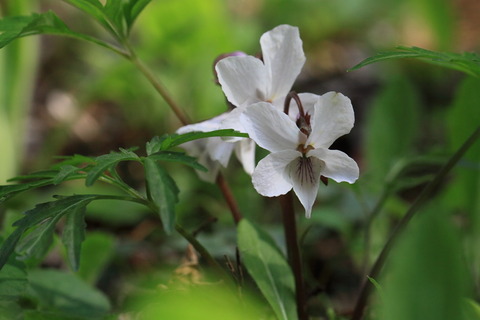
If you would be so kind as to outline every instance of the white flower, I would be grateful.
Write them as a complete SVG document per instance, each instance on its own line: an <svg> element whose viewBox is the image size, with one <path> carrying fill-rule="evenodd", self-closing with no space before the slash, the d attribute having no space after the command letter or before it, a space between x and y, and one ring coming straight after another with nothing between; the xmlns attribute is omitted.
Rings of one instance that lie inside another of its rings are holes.
<svg viewBox="0 0 480 320"><path fill-rule="evenodd" d="M263 61L253 56L232 56L220 60L215 67L222 89L229 102L238 107L232 111L224 122L223 127L243 131L239 121L239 117L244 108L254 103L262 101L269 102L280 109L283 109L283 104L286 96L290 91L305 62L305 56L303 50L298 28L287 25L281 25L262 35L260 41L262 52Z"/></svg>
<svg viewBox="0 0 480 320"><path fill-rule="evenodd" d="M328 149L337 138L350 132L354 122L354 115L353 108L349 99L340 93L330 92L320 96L309 94L300 95L305 111L302 121L295 122L287 115L268 103L261 102L250 106L243 113L240 118L243 126L250 137L261 147L272 152L259 162L252 175L252 181L255 188L261 195L270 197L282 195L293 189L306 211L306 216L310 217L313 204L317 195L320 177L324 176L338 182L354 183L359 177L359 168L354 160L341 151ZM303 125L298 126L303 121Z"/></svg>
<svg viewBox="0 0 480 320"><path fill-rule="evenodd" d="M233 151L235 151L236 156L242 164L245 171L251 175L255 164L254 160L255 156L255 143L250 139L245 139L235 142L228 142L218 137L212 137L210 138L205 138L192 141L179 145L191 156L196 157L199 163L208 169L208 172L197 171L197 173L202 180L209 182L215 182L220 166L226 167ZM227 112L218 116L205 121L181 127L177 131L178 135L190 132L208 132L220 129L220 125L227 115Z"/></svg>

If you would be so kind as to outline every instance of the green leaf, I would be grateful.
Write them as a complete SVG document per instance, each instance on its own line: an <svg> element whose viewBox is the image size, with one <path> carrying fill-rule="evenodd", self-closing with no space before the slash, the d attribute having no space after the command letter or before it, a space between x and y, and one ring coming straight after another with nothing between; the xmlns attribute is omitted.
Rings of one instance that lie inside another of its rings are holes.
<svg viewBox="0 0 480 320"><path fill-rule="evenodd" d="M22 248L25 252L27 258L38 250L44 252L48 244L48 240L52 235L54 223L64 215L74 212L80 207L84 207L97 198L97 195L74 195L50 202L39 204L34 208L26 212L24 217L12 224L18 228L5 240L0 249L0 269L2 268L15 248L23 233L29 229L43 222L47 223L37 231L38 235L38 239L32 239L25 243Z"/></svg>
<svg viewBox="0 0 480 320"><path fill-rule="evenodd" d="M146 151L148 156L149 156L154 153L161 151L162 144L164 140L168 137L170 136L166 135L163 135L161 138L157 136L153 137L150 141L146 143Z"/></svg>
<svg viewBox="0 0 480 320"><path fill-rule="evenodd" d="M109 21L108 22L108 17L102 4L97 0L62 0L81 10L96 20L111 34L115 37L118 37L116 32ZM118 3L123 1L117 0Z"/></svg>
<svg viewBox="0 0 480 320"><path fill-rule="evenodd" d="M39 309L50 311L62 312L66 315L73 315L83 318L98 318L106 315L110 309L110 304L107 298L98 290L90 286L73 274L63 272L56 270L42 270L38 269L30 271L28 277L33 298L38 301Z"/></svg>
<svg viewBox="0 0 480 320"><path fill-rule="evenodd" d="M22 235L25 230L24 228L18 228L12 233L11 233L3 243L0 249L0 272L3 267L7 262L9 258L14 251L16 245L20 239Z"/></svg>
<svg viewBox="0 0 480 320"><path fill-rule="evenodd" d="M382 285L384 314L379 315L378 319L389 320L419 319L426 320L442 320L461 319L464 298L469 292L467 285L471 281L465 262L463 244L457 229L451 222L452 215L438 202L422 210L422 215L417 216L408 227L395 245L388 262L388 274Z"/></svg>
<svg viewBox="0 0 480 320"><path fill-rule="evenodd" d="M96 164L91 167L87 175L86 182L86 186L91 186L105 171L110 170L114 167L120 162L125 161L141 161L137 154L130 150L121 149L121 152L112 152L108 154L100 156L95 159Z"/></svg>
<svg viewBox="0 0 480 320"><path fill-rule="evenodd" d="M42 14L33 14L30 16L6 17L0 20L0 31L2 32L0 35L0 48L2 48L12 41L20 37L38 34L43 34L47 33L72 35L76 34L66 26L53 12L50 11Z"/></svg>
<svg viewBox="0 0 480 320"><path fill-rule="evenodd" d="M166 151L160 151L149 156L148 158L152 159L156 161L166 161L180 163L191 167L198 170L205 172L209 170L197 162L196 158L188 156L184 153L180 152Z"/></svg>
<svg viewBox="0 0 480 320"><path fill-rule="evenodd" d="M471 299L465 299L463 305L463 310L467 320L480 320L480 305L475 301Z"/></svg>
<svg viewBox="0 0 480 320"><path fill-rule="evenodd" d="M104 12L108 18L109 21L114 25L116 30L119 35L126 36L126 25L124 25L124 1L116 0L107 0L104 8Z"/></svg>
<svg viewBox="0 0 480 320"><path fill-rule="evenodd" d="M381 52L364 60L350 69L348 70L351 71L356 70L370 64L387 60L403 58L416 58L433 64L460 71L476 77L480 77L480 55L473 53L466 53L460 54L456 53L438 52L428 50L416 47L411 47L399 46L396 51Z"/></svg>
<svg viewBox="0 0 480 320"><path fill-rule="evenodd" d="M175 206L178 201L178 195L179 191L175 182L161 166L154 160L148 157L144 159L145 174L147 182L147 189L149 197L157 207L159 215L166 233L169 234L174 230L175 224Z"/></svg>
<svg viewBox="0 0 480 320"><path fill-rule="evenodd" d="M51 184L53 184L53 180L51 179L44 179L46 180L42 180L25 183L20 184L8 185L4 185L0 186L0 203L1 203L18 194L19 193L32 189L44 186Z"/></svg>
<svg viewBox="0 0 480 320"><path fill-rule="evenodd" d="M17 299L21 295L25 292L28 284L26 268L24 263L15 259L12 256L4 267L0 272L0 300L11 298Z"/></svg>
<svg viewBox="0 0 480 320"><path fill-rule="evenodd" d="M74 32L59 18L53 12L49 11L41 14L33 14L30 16L6 17L0 20L0 48L2 48L14 40L18 38L32 35L45 34L61 35L91 42L113 51L123 56L127 55L121 49L96 38L80 33ZM106 21L103 26L115 36L117 36L115 32ZM85 3L85 0L81 1L81 0L64 1Z"/></svg>
<svg viewBox="0 0 480 320"><path fill-rule="evenodd" d="M287 320L297 319L296 306L294 292L294 279L290 268L284 257L280 252L268 234L256 227L246 219L242 219L238 226L238 246L242 257L243 263L274 311L278 319Z"/></svg>
<svg viewBox="0 0 480 320"><path fill-rule="evenodd" d="M112 259L115 253L116 241L115 237L110 233L105 233L96 231L98 232L89 232L86 236L85 240L82 244L81 257L82 262L79 266L77 274L85 281L93 285L95 284L103 273L105 269Z"/></svg>
<svg viewBox="0 0 480 320"><path fill-rule="evenodd" d="M71 213L67 215L66 221L62 235L62 241L66 249L67 253L67 257L70 264L73 270L77 271L79 267L80 261L80 255L83 242L85 238L85 216L86 206L80 206L72 209Z"/></svg>
<svg viewBox="0 0 480 320"><path fill-rule="evenodd" d="M21 259L30 259L32 258L39 261L46 255L50 248L53 242L53 236L57 222L60 220L61 216L57 216L48 219L37 226L35 226L33 230L20 240L16 247L16 251L19 255Z"/></svg>
<svg viewBox="0 0 480 320"><path fill-rule="evenodd" d="M160 150L167 150L174 147L187 142L199 139L213 137L241 137L248 138L248 134L239 132L232 129L223 129L221 130L217 130L209 132L190 132L183 134L179 135L175 134L160 138L163 139L161 145Z"/></svg>
<svg viewBox="0 0 480 320"><path fill-rule="evenodd" d="M73 175L77 173L80 169L74 166L70 165L64 165L66 166L62 166L57 174L54 178L52 182L53 182L53 184L57 185L66 180Z"/></svg>
<svg viewBox="0 0 480 320"><path fill-rule="evenodd" d="M129 32L130 31L132 27L134 22L138 16L143 10L151 1L152 0L129 0L124 6L124 13L127 26L127 32Z"/></svg>
<svg viewBox="0 0 480 320"><path fill-rule="evenodd" d="M365 137L365 154L368 164L368 168L373 176L373 181L383 183L386 176L392 166L401 158L407 157L413 153L413 145L418 133L420 115L419 100L417 90L414 86L412 86L408 79L403 77L397 77L390 80L377 96L370 109L367 119ZM400 95L403 99L399 99Z"/></svg>

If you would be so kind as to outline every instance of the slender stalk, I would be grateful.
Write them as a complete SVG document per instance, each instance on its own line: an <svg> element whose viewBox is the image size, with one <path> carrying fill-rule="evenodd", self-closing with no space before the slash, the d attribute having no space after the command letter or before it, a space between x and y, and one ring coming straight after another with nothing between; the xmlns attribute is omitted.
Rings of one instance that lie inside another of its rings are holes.
<svg viewBox="0 0 480 320"><path fill-rule="evenodd" d="M184 125L191 123L190 119L188 118L186 114L175 101L167 90L164 86L150 71L138 58L132 51L130 56L130 60L142 73L145 76L155 89L162 97L169 106L181 123Z"/></svg>
<svg viewBox="0 0 480 320"><path fill-rule="evenodd" d="M242 219L242 215L239 209L235 199L224 177L220 172L217 177L216 182L220 189L224 197L231 212L233 219L236 225Z"/></svg>
<svg viewBox="0 0 480 320"><path fill-rule="evenodd" d="M308 315L306 311L306 300L303 276L301 257L298 244L298 240L296 226L295 212L294 210L292 193L290 192L280 197L283 222L287 251L288 259L294 275L295 283L295 291L297 310L298 318L301 320L308 320Z"/></svg>
<svg viewBox="0 0 480 320"><path fill-rule="evenodd" d="M163 85L138 58L135 54L132 48L129 47L130 53L129 60L139 69L165 101L183 125L187 125L191 122L186 114L175 101ZM221 173L219 173L216 182L224 197L230 210L235 223L237 224L242 218L238 205L227 182Z"/></svg>
<svg viewBox="0 0 480 320"><path fill-rule="evenodd" d="M376 279L381 271L390 252L395 242L421 206L425 203L427 199L440 184L450 171L480 136L480 128L479 126L442 168L440 170L433 180L425 187L409 209L397 225L390 236L374 264L370 273L369 277ZM365 279L353 313L352 320L360 320L362 319L369 295L372 289L372 283Z"/></svg>

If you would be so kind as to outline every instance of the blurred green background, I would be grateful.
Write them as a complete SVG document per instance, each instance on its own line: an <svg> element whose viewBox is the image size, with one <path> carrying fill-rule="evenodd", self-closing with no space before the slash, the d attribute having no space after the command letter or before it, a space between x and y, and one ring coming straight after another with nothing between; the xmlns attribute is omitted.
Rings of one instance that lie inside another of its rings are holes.
<svg viewBox="0 0 480 320"><path fill-rule="evenodd" d="M341 315L351 312L358 287L392 227L409 206L421 188L479 124L480 80L414 60L402 60L379 63L347 74L347 69L379 51L390 50L397 45L416 46L432 50L458 52L478 50L480 31L480 2L473 0L247 0L153 0L139 17L131 37L138 54L166 86L175 99L194 121L201 121L225 111L227 107L221 89L214 84L213 62L219 54L240 50L253 55L258 52L260 35L281 23L299 26L307 61L294 87L297 92L324 93L335 89L351 98L356 114L356 125L351 134L337 141L334 147L346 151L360 164L360 180L353 186L331 184L320 189L317 205L309 221L300 216L301 231L306 233L303 245L307 277L315 294L310 307L314 313L324 314L325 301ZM122 147L143 146L152 136L173 133L180 125L165 103L136 69L129 62L102 48L75 40L51 36L40 36L16 41L0 51L0 183L18 174L43 169L55 161L55 156L78 154L97 156ZM385 319L440 319L419 307L410 314L401 312L414 303L409 293L416 291L414 275L423 279L426 285L441 282L447 277L458 284L452 295L425 295L427 305L455 301L454 311L444 312L442 316L456 314L458 296L477 297L480 260L478 241L479 221L480 147L478 143L438 190L427 216L434 216L439 228L413 229L404 246L411 248L442 249L453 258L431 264L438 257L408 250L396 265L408 264L409 268L392 267L393 298L387 293ZM90 253L91 272L84 271L84 278L100 285L119 306L125 297L112 284L119 279L126 281L163 266L170 270L179 264L186 243L175 236L167 238L160 230L154 218L132 205L106 203L89 208L89 231L109 253L104 259L96 258L93 249ZM218 257L234 254L234 225L217 187L199 181L191 169L172 164L169 168L181 191L177 214L182 225L195 230L207 219L214 217L220 221L207 227L198 237ZM232 159L226 174L244 215L264 225L277 239L281 239L278 202L258 196L236 161ZM88 16L61 1L1 0L2 15L26 14L53 10L74 30L109 39ZM88 192L79 181L12 200L3 209L5 235L12 230L7 221L35 203L47 201L51 194ZM126 163L120 170L126 180L141 189L143 182L142 169ZM379 200L383 209L372 219L368 214ZM390 301L404 301L395 313ZM164 272L156 282L166 282L170 274ZM453 241L445 241L439 230L444 230ZM95 185L99 191L112 192L107 186ZM447 271L431 273L439 264ZM408 294L398 294L398 286L403 286ZM452 291L440 285L434 292Z"/></svg>

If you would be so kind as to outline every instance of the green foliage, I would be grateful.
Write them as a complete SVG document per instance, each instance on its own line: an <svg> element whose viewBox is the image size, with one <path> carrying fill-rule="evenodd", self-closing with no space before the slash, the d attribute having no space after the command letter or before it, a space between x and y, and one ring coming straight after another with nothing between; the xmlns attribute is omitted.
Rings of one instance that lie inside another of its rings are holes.
<svg viewBox="0 0 480 320"><path fill-rule="evenodd" d="M243 263L270 305L278 319L283 319L287 320L297 319L296 306L294 294L294 281L292 272L287 262L269 235L245 219L239 223L238 230L238 247L242 255Z"/></svg>
<svg viewBox="0 0 480 320"><path fill-rule="evenodd" d="M374 176L376 181L383 181L390 167L397 161L412 154L413 144L419 125L420 112L419 101L415 87L409 83L408 79L402 77L398 77L388 82L383 90L379 93L369 111L366 127L367 131L365 135L365 148L367 161L371 175Z"/></svg>
<svg viewBox="0 0 480 320"><path fill-rule="evenodd" d="M20 261L16 260L14 256L12 256L4 267L0 272L0 300L16 299L19 296L25 293L28 285L26 268L24 263Z"/></svg>
<svg viewBox="0 0 480 320"><path fill-rule="evenodd" d="M472 76L479 77L480 75L480 57L478 54L471 52L461 54L457 53L440 52L432 51L416 47L411 47L399 46L396 51L392 51L382 52L375 55L364 60L350 69L348 70L351 71L356 70L370 64L382 61L403 58L415 58L433 64L460 71Z"/></svg>
<svg viewBox="0 0 480 320"><path fill-rule="evenodd" d="M31 270L28 276L30 287L30 294L31 298L37 301L40 308L57 316L72 317L74 314L77 319L85 319L100 318L106 316L110 309L110 304L107 298L98 290L94 289L73 274L55 270Z"/></svg>
<svg viewBox="0 0 480 320"><path fill-rule="evenodd" d="M116 241L113 235L103 232L94 231L87 234L81 248L81 263L77 272L77 275L85 281L93 285L97 282L114 256Z"/></svg>
<svg viewBox="0 0 480 320"><path fill-rule="evenodd" d="M140 161L140 158L137 154L130 150L120 149L120 152L112 152L108 154L100 156L95 159L95 163L92 167L88 172L85 183L86 183L86 186L91 186L97 180L107 171L112 171L114 167L118 165L121 161Z"/></svg>
<svg viewBox="0 0 480 320"><path fill-rule="evenodd" d="M466 293L466 275L459 236L454 227L450 217L442 210L441 206L433 206L423 212L412 224L410 229L404 234L398 247L392 255L390 271L384 276L385 282L383 286L385 299L384 314L381 318L386 320L407 319L440 320L461 319L463 299Z"/></svg>
<svg viewBox="0 0 480 320"><path fill-rule="evenodd" d="M146 146L147 156L142 158L131 149L126 149L99 156L94 159L77 155L65 158L59 163L53 165L51 169L17 177L11 180L19 184L0 186L0 203L24 191L50 185L57 185L65 181L76 179L85 179L85 186L90 187L99 179L118 187L130 196L103 195L97 194L59 197L54 201L40 204L25 213L25 216L13 224L16 228L7 238L0 249L0 269L5 264L15 249L19 252L24 259L32 259L40 261L50 248L57 223L66 216L65 225L62 236L62 240L67 252L67 258L71 267L75 270L79 269L82 243L85 238L85 209L92 201L107 199L129 201L141 203L158 214L162 222L165 232L169 234L175 229L175 206L178 201L178 188L175 182L161 165L161 161L173 162L186 165L199 170L207 170L193 158L182 153L168 150L183 143L207 137L222 136L246 136L232 130L219 130L211 132L193 132L182 135L166 135L161 138L154 137ZM122 161L135 161L144 165L145 169L147 192L147 197L143 196L124 182L117 174L115 168Z"/></svg>
<svg viewBox="0 0 480 320"><path fill-rule="evenodd" d="M63 0L83 11L95 19L114 37L121 42L127 37L132 27L134 22L140 13L151 0L129 0L125 1L111 0L107 0L105 6L98 0Z"/></svg>
<svg viewBox="0 0 480 320"><path fill-rule="evenodd" d="M154 160L149 157L144 160L145 172L147 183L149 197L155 205L162 222L164 230L169 234L174 230L175 222L175 205L178 201L178 195L179 191L175 182L161 166Z"/></svg>
<svg viewBox="0 0 480 320"><path fill-rule="evenodd" d="M24 217L14 223L17 228L4 242L0 250L0 269L5 264L15 248L23 233L32 228L37 228L26 237L18 247L18 249L24 258L28 258L32 257L39 258L45 254L48 250L52 240L55 224L64 216L70 214L75 213L88 205L92 201L99 197L92 195L75 195L73 196L65 197L55 201L39 204L33 209L26 212ZM75 266L75 260L70 263ZM78 228L84 227L79 224Z"/></svg>
<svg viewBox="0 0 480 320"><path fill-rule="evenodd" d="M62 242L64 243L67 253L68 260L73 270L78 270L80 262L80 259L82 243L85 239L85 216L86 206L78 206L73 209L71 213L67 216L64 228L62 235Z"/></svg>

